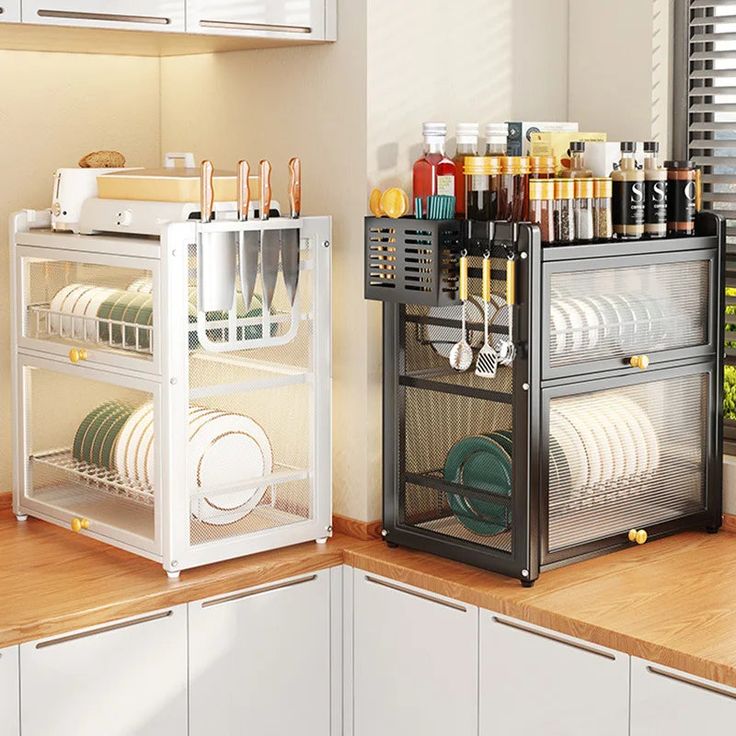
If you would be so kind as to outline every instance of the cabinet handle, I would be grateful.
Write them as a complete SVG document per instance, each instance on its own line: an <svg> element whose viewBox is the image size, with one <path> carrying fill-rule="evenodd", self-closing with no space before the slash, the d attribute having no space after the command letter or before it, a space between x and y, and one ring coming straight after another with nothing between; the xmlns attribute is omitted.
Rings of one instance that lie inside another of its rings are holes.
<svg viewBox="0 0 736 736"><path fill-rule="evenodd" d="M204 19L199 21L199 25L205 28L226 29L249 31L283 33L308 34L312 32L312 28L308 26L280 25L274 24L215 20L208 20Z"/></svg>
<svg viewBox="0 0 736 736"><path fill-rule="evenodd" d="M633 355L629 360L629 365L633 368L637 368L641 370L646 370L650 364L650 360L649 356L645 355Z"/></svg>
<svg viewBox="0 0 736 736"><path fill-rule="evenodd" d="M126 628L137 625L167 618L173 615L173 611L169 610L163 612L142 617L129 621L105 626L88 631L61 637L51 640L40 642L35 645L35 649L41 649L89 637L108 632Z"/></svg>
<svg viewBox="0 0 736 736"><path fill-rule="evenodd" d="M611 660L616 660L615 655L597 649L579 642L572 642L565 639L546 632L541 632L523 625L493 616L493 621L504 626L515 629L577 649L592 654Z"/></svg>
<svg viewBox="0 0 736 736"><path fill-rule="evenodd" d="M467 609L464 606L435 597L431 595L408 589L402 586L379 579L369 575L365 575L365 580L371 583L385 587L434 603L456 610L466 613Z"/></svg>
<svg viewBox="0 0 736 736"><path fill-rule="evenodd" d="M82 361L86 361L88 358L88 353L86 349L82 348L73 348L69 350L68 356L71 363L76 364Z"/></svg>
<svg viewBox="0 0 736 736"><path fill-rule="evenodd" d="M78 11L70 11L43 9L39 9L37 12L38 17L49 18L85 20L92 20L108 22L122 22L137 23L157 25L167 25L171 24L171 19L166 17L135 15L130 15L111 13L94 13Z"/></svg>
<svg viewBox="0 0 736 736"><path fill-rule="evenodd" d="M647 666L647 670L652 674L676 681L693 687L711 692L715 694L734 699L736 699L736 694L725 690L715 685L701 683L681 675L668 672L652 666Z"/></svg>
<svg viewBox="0 0 736 736"><path fill-rule="evenodd" d="M317 578L316 573L308 576L290 581L279 583L253 590L222 597L201 603L202 608L209 607L246 598L281 589L313 581Z"/></svg>

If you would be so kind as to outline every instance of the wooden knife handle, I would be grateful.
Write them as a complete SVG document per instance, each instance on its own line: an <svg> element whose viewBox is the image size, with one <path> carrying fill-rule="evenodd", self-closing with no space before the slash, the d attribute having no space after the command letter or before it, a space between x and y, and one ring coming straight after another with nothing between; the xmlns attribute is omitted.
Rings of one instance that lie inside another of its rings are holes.
<svg viewBox="0 0 736 736"><path fill-rule="evenodd" d="M248 162L245 159L238 162L238 177L237 181L238 191L238 200L237 204L238 210L238 220L247 220L248 216L250 200L249 179L250 170Z"/></svg>
<svg viewBox="0 0 736 736"><path fill-rule="evenodd" d="M271 202L271 163L267 160L260 161L260 218L266 221L269 217Z"/></svg>
<svg viewBox="0 0 736 736"><path fill-rule="evenodd" d="M201 221L206 223L211 221L214 205L214 168L211 160L204 160L201 164L201 178L200 199Z"/></svg>
<svg viewBox="0 0 736 736"><path fill-rule="evenodd" d="M301 160L297 157L292 157L289 162L290 179L289 188L289 193L291 212L292 218L299 218L301 209Z"/></svg>

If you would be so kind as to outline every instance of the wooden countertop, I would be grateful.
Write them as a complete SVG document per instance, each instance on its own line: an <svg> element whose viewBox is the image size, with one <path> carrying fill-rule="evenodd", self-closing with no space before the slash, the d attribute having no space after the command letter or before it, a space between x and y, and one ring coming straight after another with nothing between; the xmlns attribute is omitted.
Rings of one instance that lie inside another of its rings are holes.
<svg viewBox="0 0 736 736"><path fill-rule="evenodd" d="M390 549L380 541L363 541L339 533L325 545L309 543L182 572L180 580L169 580L158 564L35 519L17 523L6 499L0 496L0 648L31 640L330 567L343 563L543 626L736 687L736 534L685 533L544 573L532 589L523 589L518 582L480 569L406 549Z"/></svg>
<svg viewBox="0 0 736 736"><path fill-rule="evenodd" d="M392 550L379 541L345 549L345 564L523 620L728 685L736 687L736 535L722 532L716 535L688 532L543 573L531 589L524 589L518 581L455 562L400 548Z"/></svg>

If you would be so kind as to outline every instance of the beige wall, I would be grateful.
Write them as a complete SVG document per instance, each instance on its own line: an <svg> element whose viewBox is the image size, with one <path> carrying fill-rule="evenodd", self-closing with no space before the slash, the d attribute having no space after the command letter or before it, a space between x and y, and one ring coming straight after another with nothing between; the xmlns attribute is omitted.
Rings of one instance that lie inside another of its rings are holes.
<svg viewBox="0 0 736 736"><path fill-rule="evenodd" d="M131 164L154 165L159 158L159 59L0 51L0 249L0 323L4 326L0 333L0 464L0 488L11 488L10 413L9 290L8 219L11 212L25 207L44 208L50 205L53 170L62 166L76 166L79 158L93 149L114 148L124 152Z"/></svg>

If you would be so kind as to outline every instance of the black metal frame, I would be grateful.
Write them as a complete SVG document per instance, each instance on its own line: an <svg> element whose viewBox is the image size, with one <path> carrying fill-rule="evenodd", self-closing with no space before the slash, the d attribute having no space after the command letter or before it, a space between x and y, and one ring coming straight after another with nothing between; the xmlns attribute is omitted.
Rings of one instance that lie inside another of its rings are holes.
<svg viewBox="0 0 736 736"><path fill-rule="evenodd" d="M510 248L518 255L517 302L514 313L515 343L519 352L513 366L513 390L512 399L514 446L511 501L513 517L511 554L404 523L400 501L406 482L473 496L472 490L444 481L405 473L405 388L414 387L499 401L498 391L460 386L404 374L406 306L384 301L383 411L384 425L383 458L384 539L391 544L407 546L506 574L530 586L541 571L630 545L627 535L619 534L552 553L548 551L546 440L548 401L553 396L602 389L694 373L710 374L708 434L706 461L705 511L646 528L651 539L687 529L705 527L714 532L721 525L722 412L725 230L719 217L702 212L696 220L697 236L626 243L607 243L562 247L541 247L538 227L526 224L498 223L485 231L469 226L463 245L470 255L479 255L492 244L492 256L502 256ZM701 349L663 351L647 373L635 373L621 361L604 361L586 366L584 376L574 364L550 376L545 369L546 350L545 294L549 271L578 266L587 269L591 264L642 265L708 257L712 264L709 344Z"/></svg>

